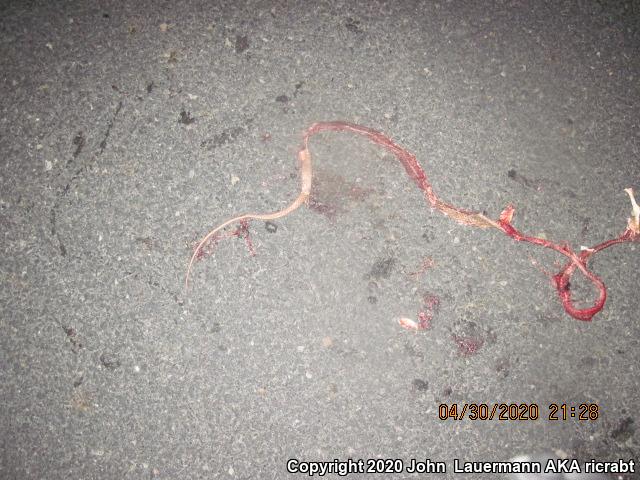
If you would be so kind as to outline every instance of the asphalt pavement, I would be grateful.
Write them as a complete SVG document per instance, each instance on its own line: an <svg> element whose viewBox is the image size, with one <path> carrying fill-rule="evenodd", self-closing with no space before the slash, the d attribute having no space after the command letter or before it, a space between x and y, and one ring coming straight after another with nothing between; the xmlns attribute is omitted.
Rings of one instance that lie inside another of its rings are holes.
<svg viewBox="0 0 640 480"><path fill-rule="evenodd" d="M514 240L500 231L462 225L430 207L399 161L386 150L351 132L322 132L310 138L314 176L311 197L301 208L279 219L231 225L207 245L195 263L188 292L182 286L192 248L211 228L242 212L266 213L283 209L301 188L296 159L304 131L314 122L345 121L376 129L416 156L440 199L496 221L507 204L515 206L514 228L578 251L623 234L633 209L624 188L640 189L640 7L637 2L419 1L74 1L0 1L0 477L4 479L64 479L507 478L504 468L552 464L585 476L588 462L612 479L637 479L640 348L640 243L624 243L599 252L588 265L607 284L607 304L589 323L566 314L552 280L567 259L552 251ZM578 273L568 286L578 307L591 306L598 292ZM419 331L404 330L400 321L422 323Z"/></svg>

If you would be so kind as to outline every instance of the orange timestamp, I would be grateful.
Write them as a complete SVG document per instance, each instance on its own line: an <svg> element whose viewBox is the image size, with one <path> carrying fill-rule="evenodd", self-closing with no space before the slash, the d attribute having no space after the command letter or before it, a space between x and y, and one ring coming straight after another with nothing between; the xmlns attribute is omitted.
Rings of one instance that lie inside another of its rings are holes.
<svg viewBox="0 0 640 480"><path fill-rule="evenodd" d="M539 404L533 403L495 403L491 404L481 403L454 403L450 404L440 404L438 410L438 416L440 420L484 420L517 421L537 420L544 418L550 421L565 421L571 419L576 419L580 421L596 421L600 414L600 407L593 403L584 403L573 405L562 403L553 403L548 405L541 416Z"/></svg>

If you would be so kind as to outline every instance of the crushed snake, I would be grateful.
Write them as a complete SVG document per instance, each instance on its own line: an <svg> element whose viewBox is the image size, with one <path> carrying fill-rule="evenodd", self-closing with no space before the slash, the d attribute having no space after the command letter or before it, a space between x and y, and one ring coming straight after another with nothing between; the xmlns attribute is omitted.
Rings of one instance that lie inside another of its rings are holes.
<svg viewBox="0 0 640 480"><path fill-rule="evenodd" d="M606 286L602 280L587 267L588 260L598 252L614 245L640 239L640 210L631 188L624 189L632 203L632 216L628 219L626 229L617 237L603 242L592 247L582 247L579 255L566 243L555 243L543 238L525 235L511 224L516 209L510 204L505 207L497 220L493 220L481 213L459 208L440 199L433 190L426 174L414 155L394 142L391 138L376 130L363 126L341 121L313 123L303 134L303 143L297 154L301 182L300 193L289 205L278 211L270 213L246 213L227 220L210 231L197 244L188 264L184 285L185 295L188 289L191 271L203 248L216 234L231 224L240 223L246 227L250 220L274 220L290 214L307 202L311 193L313 175L309 142L311 136L324 131L347 131L363 136L392 153L402 164L407 174L423 192L425 199L433 209L437 210L461 224L484 229L491 228L499 230L515 240L530 243L554 250L566 257L568 261L552 279L564 309L570 316L578 320L589 321L603 309L607 296ZM571 296L570 279L577 269L594 285L599 293L591 307L581 308L576 307ZM426 327L427 321L415 322L406 319L400 323L404 328L419 329Z"/></svg>

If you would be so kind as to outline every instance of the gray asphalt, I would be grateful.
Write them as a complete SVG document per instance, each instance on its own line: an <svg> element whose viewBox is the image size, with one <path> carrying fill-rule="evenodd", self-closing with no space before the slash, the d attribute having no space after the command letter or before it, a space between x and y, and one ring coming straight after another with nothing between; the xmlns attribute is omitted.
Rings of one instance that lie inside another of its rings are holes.
<svg viewBox="0 0 640 480"><path fill-rule="evenodd" d="M496 218L509 202L517 207L514 225L526 233L569 244L576 250L622 234L632 209L624 188L640 189L640 5L636 2L361 2L324 0L311 2L0 2L0 451L1 479L254 479L309 478L305 473L287 473L288 463L398 459L385 474L352 473L345 478L505 478L497 474L455 474L453 462L499 462L517 456L551 454L571 460L613 462L639 459L639 245L627 243L599 253L591 264L608 286L609 301L591 323L574 320L565 313L548 275L559 271L562 256L514 241L498 231L465 227L430 209L400 164L379 148L349 133L324 133L311 138L316 184L309 204L272 223L253 221L247 237L232 226L195 266L188 294L181 290L193 244L222 220L246 211L267 212L283 208L299 191L295 156L305 129L315 121L344 120L381 130L418 157L439 196L448 202ZM440 406L522 404L528 420L439 419ZM429 329L415 333L400 328L398 318L418 319L425 297L439 299ZM412 460L443 462L447 472L425 476L407 472ZM589 305L596 292L577 276L570 286L580 305ZM567 419L550 420L551 404L566 405ZM639 478L630 472L609 478Z"/></svg>

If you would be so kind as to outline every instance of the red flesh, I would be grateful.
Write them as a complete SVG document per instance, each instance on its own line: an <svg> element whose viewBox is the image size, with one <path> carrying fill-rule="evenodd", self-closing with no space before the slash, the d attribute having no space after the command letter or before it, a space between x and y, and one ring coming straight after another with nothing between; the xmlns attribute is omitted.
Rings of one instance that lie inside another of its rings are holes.
<svg viewBox="0 0 640 480"><path fill-rule="evenodd" d="M619 237L608 240L577 254L567 245L552 242L546 239L525 235L510 224L516 208L508 204L493 226L517 241L522 241L552 249L567 257L570 261L553 278L559 297L566 312L575 319L589 322L604 306L607 294L604 282L587 267L588 259L598 252L616 244L638 240L640 236L637 231L628 227ZM339 121L314 123L304 134L304 145L307 149L308 140L312 135L324 131L347 131L363 135L373 142L383 147L397 157L404 167L407 174L424 193L425 199L432 207L450 216L455 215L460 223L471 224L475 212L456 207L441 201L434 191L425 172L413 154L396 144L388 137L382 133L364 126ZM577 267L598 291L598 297L591 307L579 308L574 305L571 295L570 280ZM465 222L467 215L470 223Z"/></svg>

